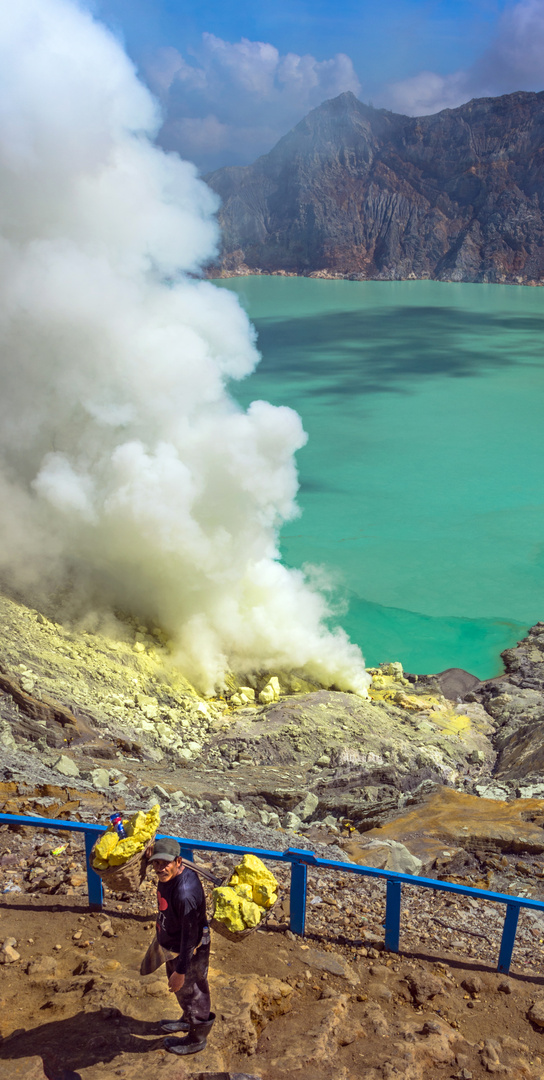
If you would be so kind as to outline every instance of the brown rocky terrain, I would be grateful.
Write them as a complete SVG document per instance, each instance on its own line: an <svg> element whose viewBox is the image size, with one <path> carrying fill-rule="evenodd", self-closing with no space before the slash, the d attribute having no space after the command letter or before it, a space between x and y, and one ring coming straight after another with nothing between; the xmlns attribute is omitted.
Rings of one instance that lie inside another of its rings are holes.
<svg viewBox="0 0 544 1080"><path fill-rule="evenodd" d="M211 274L282 273L388 280L423 278L452 281L541 284L544 279L543 152L544 130L544 93L519 92L496 98L483 98L427 117L408 117L363 105L350 91L317 107L267 154L248 167L225 167L205 177L221 198L222 254Z"/></svg>
<svg viewBox="0 0 544 1080"><path fill-rule="evenodd" d="M268 673L247 674L210 699L201 697L176 669L158 632L127 622L109 636L55 623L12 599L0 599L0 738L3 749L0 785L1 811L103 822L114 808L135 810L160 801L163 831L190 838L276 849L309 847L323 857L428 876L543 900L544 790L539 743L544 696L544 624L537 624L517 647L504 653L505 675L484 684L457 670L434 676L405 676L399 663L385 663L374 671L370 700L311 684L302 673L277 673L277 690ZM218 1020L206 1052L183 1064L162 1050L157 1022L174 1011L161 978L138 976L139 960L152 931L153 891L150 884L135 896L106 893L105 914L88 912L82 838L3 825L0 830L1 954L3 961L0 1079L67 1080L143 1076L149 1065L167 1080L192 1076L303 1080L459 1077L463 1080L496 1072L515 1077L542 1077L544 916L522 911L510 979L495 973L504 908L409 885L403 887L400 955L383 952L384 882L310 867L306 939L289 935L289 868L270 864L281 884L281 901L268 928L235 945L215 936L212 979ZM196 855L220 876L232 869L232 857Z"/></svg>
<svg viewBox="0 0 544 1080"><path fill-rule="evenodd" d="M280 921L236 944L214 935L211 975L217 1021L205 1052L182 1063L162 1049L159 1020L177 1015L160 972L142 979L137 970L153 929L154 889L149 882L136 897L108 895L103 913L90 913L86 907L81 840L73 839L59 856L51 853L68 838L63 835L3 827L0 837L2 875L21 882L21 893L5 895L0 908L3 971L0 1059L0 1080L97 1080L116 1077L138 1080L151 1070L165 1080L182 1080L187 1076L224 1080L254 1077L264 1080L379 1080L396 1075L425 1080L441 1075L477 1080L495 1072L520 1080L543 1077L544 973L538 956L541 928L522 926L515 969L509 978L497 974L487 956L495 931L487 909L475 910L465 897L447 907L415 894L408 899L404 919L413 927L413 945L397 956L382 951L383 885L332 874L315 876L311 889L325 910L311 915L306 939L295 939ZM67 883L56 895L32 887L43 872ZM447 939L441 928L444 923L461 924L461 938Z"/></svg>

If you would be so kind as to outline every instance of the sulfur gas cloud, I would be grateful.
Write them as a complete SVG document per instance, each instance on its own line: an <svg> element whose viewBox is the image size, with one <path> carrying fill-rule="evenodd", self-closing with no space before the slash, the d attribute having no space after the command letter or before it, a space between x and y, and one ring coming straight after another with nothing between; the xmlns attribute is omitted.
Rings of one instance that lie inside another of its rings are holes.
<svg viewBox="0 0 544 1080"><path fill-rule="evenodd" d="M160 122L157 106L114 37L85 10L65 0L18 0L4 10L0 27L0 503L0 575L29 602L52 605L74 617L91 612L124 611L165 628L185 671L205 690L220 682L226 669L303 668L326 682L363 692L368 682L360 652L340 629L329 632L324 594L279 561L277 542L280 525L297 514L295 454L306 439L297 413L257 400L244 412L228 393L229 382L247 376L258 361L254 331L234 296L197 276L217 246L216 197L197 176L194 166L152 144Z"/></svg>

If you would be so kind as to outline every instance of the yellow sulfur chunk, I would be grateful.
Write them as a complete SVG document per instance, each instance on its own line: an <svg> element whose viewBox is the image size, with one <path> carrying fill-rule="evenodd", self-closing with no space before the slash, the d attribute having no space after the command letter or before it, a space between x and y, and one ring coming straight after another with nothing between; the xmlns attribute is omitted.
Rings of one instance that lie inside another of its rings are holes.
<svg viewBox="0 0 544 1080"><path fill-rule="evenodd" d="M246 854L239 865L235 867L228 884L238 888L240 884L251 885L253 902L262 907L270 908L277 898L278 883L273 875L259 858L250 854Z"/></svg>
<svg viewBox="0 0 544 1080"><path fill-rule="evenodd" d="M149 830L151 836L156 831L160 823L160 808L158 804L156 804L146 813L146 829Z"/></svg>
<svg viewBox="0 0 544 1080"><path fill-rule="evenodd" d="M253 898L254 902L265 909L269 909L277 901L277 885L274 887L264 882L260 883L256 883L253 887Z"/></svg>
<svg viewBox="0 0 544 1080"><path fill-rule="evenodd" d="M227 928L232 932L241 932L245 927L240 910L240 898L233 890L225 886L213 890L213 899L215 907L214 914L215 918L224 923Z"/></svg>
<svg viewBox="0 0 544 1080"><path fill-rule="evenodd" d="M103 870L107 869L108 865L108 861L96 856L93 861L93 865L94 869L99 870Z"/></svg>
<svg viewBox="0 0 544 1080"><path fill-rule="evenodd" d="M160 808L158 804L155 804L144 816L144 822L140 825L139 823L137 830L139 836L144 843L151 839L158 829L160 822Z"/></svg>
<svg viewBox="0 0 544 1080"><path fill-rule="evenodd" d="M95 858L106 860L116 847L119 841L118 834L113 830L108 829L97 843L95 847Z"/></svg>
<svg viewBox="0 0 544 1080"><path fill-rule="evenodd" d="M257 926L264 912L256 904L240 895L233 889L227 886L223 886L214 890L213 897L215 907L214 917L223 923L232 932L239 932L250 927Z"/></svg>
<svg viewBox="0 0 544 1080"><path fill-rule="evenodd" d="M134 855L142 850L142 844L133 838L127 838L119 841L116 848L108 858L108 866L118 866L125 862Z"/></svg>
<svg viewBox="0 0 544 1080"><path fill-rule="evenodd" d="M261 908L252 901L241 898L240 901L240 911L245 927L254 927L258 925L261 919L263 912Z"/></svg>
<svg viewBox="0 0 544 1080"><path fill-rule="evenodd" d="M231 879L230 885L238 895L244 899L251 901L253 900L253 892L251 886L248 884L233 884Z"/></svg>
<svg viewBox="0 0 544 1080"><path fill-rule="evenodd" d="M127 821L123 823L127 837L135 837L138 833L146 831L146 816L142 811L138 811Z"/></svg>
<svg viewBox="0 0 544 1080"><path fill-rule="evenodd" d="M122 821L127 835L125 839L120 839L117 832L110 826L96 845L93 863L96 870L103 870L108 867L121 865L134 855L143 851L148 842L155 834L160 823L160 807L156 804L145 814L141 811L136 812L129 818Z"/></svg>

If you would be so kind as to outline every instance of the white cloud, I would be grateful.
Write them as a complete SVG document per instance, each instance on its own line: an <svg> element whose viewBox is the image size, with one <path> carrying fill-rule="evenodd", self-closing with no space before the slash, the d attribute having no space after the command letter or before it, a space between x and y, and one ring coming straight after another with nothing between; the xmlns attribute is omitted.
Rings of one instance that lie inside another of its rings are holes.
<svg viewBox="0 0 544 1080"><path fill-rule="evenodd" d="M444 76L432 71L423 71L410 78L389 84L380 98L380 103L396 111L413 115L431 114L446 108L453 108L475 97L494 96L519 90L538 91L544 89L544 0L521 0L505 10L500 21L496 38L471 67Z"/></svg>
<svg viewBox="0 0 544 1080"><path fill-rule="evenodd" d="M321 62L311 55L281 54L273 44L244 39L233 44L210 33L204 33L199 51L188 59L174 48L161 49L147 65L146 75L152 88L162 101L166 117L159 141L168 149L175 149L205 170L224 164L247 163L266 151L311 109L327 99L348 90L359 93L360 85L350 58L342 53Z"/></svg>
<svg viewBox="0 0 544 1080"><path fill-rule="evenodd" d="M443 76L431 71L422 71L415 76L389 85L385 95L385 103L392 110L403 114L419 116L431 114L446 108L453 108L467 100L466 91L466 75L462 71L448 76Z"/></svg>

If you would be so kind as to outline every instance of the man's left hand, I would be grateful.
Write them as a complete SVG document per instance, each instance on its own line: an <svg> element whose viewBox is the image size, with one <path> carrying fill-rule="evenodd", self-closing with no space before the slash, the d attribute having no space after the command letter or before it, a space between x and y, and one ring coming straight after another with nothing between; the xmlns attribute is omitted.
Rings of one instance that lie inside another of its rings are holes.
<svg viewBox="0 0 544 1080"><path fill-rule="evenodd" d="M168 981L169 991L175 993L180 990L183 986L185 981L185 975L174 971L170 976Z"/></svg>

